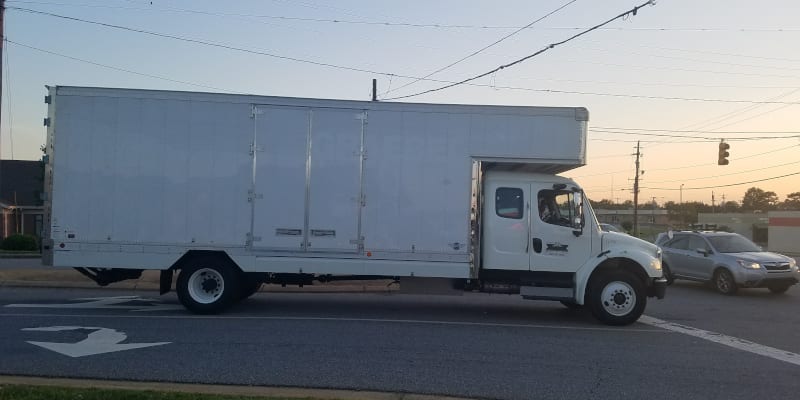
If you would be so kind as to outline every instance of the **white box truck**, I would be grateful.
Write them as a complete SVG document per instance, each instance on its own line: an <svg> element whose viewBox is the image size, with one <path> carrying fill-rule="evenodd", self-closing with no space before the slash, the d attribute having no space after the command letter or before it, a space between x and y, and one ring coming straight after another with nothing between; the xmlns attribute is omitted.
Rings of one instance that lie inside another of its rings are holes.
<svg viewBox="0 0 800 400"><path fill-rule="evenodd" d="M582 108L457 105L351 101L183 92L58 86L49 88L46 150L44 264L75 268L101 285L139 277L143 270L161 270L161 294L170 291L176 273L175 288L184 307L195 313L216 313L253 294L262 284L303 285L336 280L397 279L403 287L434 287L443 282L458 290L518 294L527 299L557 300L570 307L587 306L598 319L609 324L631 324L642 314L648 297L663 298L667 282L662 278L660 250L654 245L627 235L602 232L584 193L575 182L556 174L585 164L588 111Z"/></svg>

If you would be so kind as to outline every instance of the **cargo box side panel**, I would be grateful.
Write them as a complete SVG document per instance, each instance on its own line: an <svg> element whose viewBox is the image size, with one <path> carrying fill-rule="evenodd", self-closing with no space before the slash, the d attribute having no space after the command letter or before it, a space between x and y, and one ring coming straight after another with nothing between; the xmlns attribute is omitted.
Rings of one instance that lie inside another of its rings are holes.
<svg viewBox="0 0 800 400"><path fill-rule="evenodd" d="M252 159L249 153L253 138L253 124L250 105L225 103L191 102L187 127L188 143L174 143L174 150L179 152L182 145L188 154L188 162L185 167L185 183L187 191L183 201L187 230L185 238L190 243L230 247L243 247L250 229L251 207L247 200L247 194L252 184ZM180 216L181 198L175 198L174 208L165 211ZM180 182L182 176L176 175L172 180ZM181 167L175 165L175 172ZM179 124L179 117L174 124Z"/></svg>
<svg viewBox="0 0 800 400"><path fill-rule="evenodd" d="M544 166L560 166L565 170L585 164L585 136L586 122L577 120L574 115L531 115L473 114L471 129L469 137L469 153L476 157L501 160L506 159L513 162L540 164Z"/></svg>
<svg viewBox="0 0 800 400"><path fill-rule="evenodd" d="M431 254L450 255L459 260L466 260L468 238L471 174L471 161L468 153L470 114L371 111L368 118L366 138L367 159L365 163L365 184L366 200L364 224L365 250L405 259L427 259Z"/></svg>
<svg viewBox="0 0 800 400"><path fill-rule="evenodd" d="M132 243L170 245L243 245L249 226L249 210L246 200L246 190L252 176L247 152L252 130L248 107L243 105L224 105L185 101L83 96L59 96L58 101L53 188L53 239L69 242L65 250L96 249L103 243Z"/></svg>
<svg viewBox="0 0 800 400"><path fill-rule="evenodd" d="M90 207L97 206L101 199L92 189L92 180L99 178L98 173L92 173L94 163L102 163L102 160L92 160L91 155L93 143L92 137L95 130L101 130L106 126L111 125L109 121L96 119L94 125L90 126L86 121L92 120L95 113L95 103L90 99L71 97L58 98L56 114L58 125L53 127L52 149L52 186L51 199L52 203L51 226L51 234L56 243L75 238L75 232L80 232L87 237L99 237L103 233L91 234ZM109 206L93 210L91 215L99 219L110 220Z"/></svg>

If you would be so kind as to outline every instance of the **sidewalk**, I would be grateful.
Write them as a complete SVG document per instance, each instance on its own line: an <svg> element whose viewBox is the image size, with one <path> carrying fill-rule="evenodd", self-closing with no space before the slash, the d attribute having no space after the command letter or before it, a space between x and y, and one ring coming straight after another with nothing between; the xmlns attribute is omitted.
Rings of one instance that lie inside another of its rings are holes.
<svg viewBox="0 0 800 400"><path fill-rule="evenodd" d="M0 260L0 287L48 287L71 288L102 288L92 280L73 269L54 268L41 265L41 260L36 258L16 259L5 258ZM394 292L398 291L398 285L391 284L392 280L377 280L375 281L344 281L325 283L319 283L302 287L295 286L263 285L260 291L275 292L315 292L319 293L340 292L356 293L361 292L379 293L384 292ZM139 279L113 283L104 287L118 289L159 291L160 271L144 271ZM173 279L173 288L176 279L177 275Z"/></svg>

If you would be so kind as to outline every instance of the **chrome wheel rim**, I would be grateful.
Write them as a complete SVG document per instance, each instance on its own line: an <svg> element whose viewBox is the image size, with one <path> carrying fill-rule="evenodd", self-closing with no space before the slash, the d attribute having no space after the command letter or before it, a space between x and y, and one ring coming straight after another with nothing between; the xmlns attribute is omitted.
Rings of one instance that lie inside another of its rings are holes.
<svg viewBox="0 0 800 400"><path fill-rule="evenodd" d="M607 284L603 289L601 296L601 304L606 312L614 316L624 316L630 313L634 308L637 301L636 294L632 286L625 282L619 281L615 281Z"/></svg>
<svg viewBox="0 0 800 400"><path fill-rule="evenodd" d="M201 268L190 275L188 282L188 290L189 294L194 301L203 304L210 304L218 300L224 292L225 288L224 278L218 271L208 268Z"/></svg>

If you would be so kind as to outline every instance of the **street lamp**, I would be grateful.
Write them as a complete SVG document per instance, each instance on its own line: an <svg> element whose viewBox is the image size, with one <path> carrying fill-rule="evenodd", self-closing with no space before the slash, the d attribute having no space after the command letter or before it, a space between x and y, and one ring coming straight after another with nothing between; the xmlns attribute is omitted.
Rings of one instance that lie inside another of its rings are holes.
<svg viewBox="0 0 800 400"><path fill-rule="evenodd" d="M684 222L683 210L682 191L684 184L681 184L680 187L680 201L679 205L680 215L681 228L683 228Z"/></svg>

